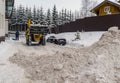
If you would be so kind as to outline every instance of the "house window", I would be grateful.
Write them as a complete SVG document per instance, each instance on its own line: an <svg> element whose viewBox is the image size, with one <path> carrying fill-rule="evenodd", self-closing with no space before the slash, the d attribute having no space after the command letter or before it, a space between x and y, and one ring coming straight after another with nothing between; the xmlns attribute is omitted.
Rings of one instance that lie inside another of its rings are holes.
<svg viewBox="0 0 120 83"><path fill-rule="evenodd" d="M106 6L105 8L104 6L104 12L110 12L110 6Z"/></svg>

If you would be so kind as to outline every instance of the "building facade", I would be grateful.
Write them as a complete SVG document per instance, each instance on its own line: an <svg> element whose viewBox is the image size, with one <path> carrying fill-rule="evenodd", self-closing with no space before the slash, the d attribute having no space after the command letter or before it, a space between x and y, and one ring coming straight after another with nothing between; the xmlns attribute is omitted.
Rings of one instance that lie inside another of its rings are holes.
<svg viewBox="0 0 120 83"><path fill-rule="evenodd" d="M119 2L117 3L118 2L113 2L108 0L104 0L104 1L91 10L91 12L95 13L97 16L101 16L111 14L120 14L120 3Z"/></svg>
<svg viewBox="0 0 120 83"><path fill-rule="evenodd" d="M8 22L12 14L13 4L14 6L14 0L0 0L0 42L5 40L5 34L8 34Z"/></svg>
<svg viewBox="0 0 120 83"><path fill-rule="evenodd" d="M10 17L11 19L12 13L12 12L14 4L14 0L6 0L5 7L6 5L5 12L6 10L5 15L5 19L6 17L5 22L5 27L6 25L5 30L5 34L7 37L8 32L8 28L9 24L8 25L9 21Z"/></svg>
<svg viewBox="0 0 120 83"><path fill-rule="evenodd" d="M5 38L5 0L0 0L0 41L3 41Z"/></svg>

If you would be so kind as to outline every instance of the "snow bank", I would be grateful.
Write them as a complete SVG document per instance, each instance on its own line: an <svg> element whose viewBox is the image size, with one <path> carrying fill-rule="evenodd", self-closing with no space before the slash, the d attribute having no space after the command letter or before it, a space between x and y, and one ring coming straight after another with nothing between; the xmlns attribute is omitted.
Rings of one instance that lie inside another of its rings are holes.
<svg viewBox="0 0 120 83"><path fill-rule="evenodd" d="M54 47L54 49L58 49L58 48L60 49L54 52L56 53L51 55L49 54L39 56L35 55L30 56L26 56L26 54L23 54L17 53L12 57L9 59L12 63L16 63L19 66L25 69L26 77L32 80L36 81L36 80L40 83L119 83L120 81L120 32L117 27L111 27L107 32L103 34L99 41L89 47L80 49L75 49L71 48L71 49L68 48Z"/></svg>

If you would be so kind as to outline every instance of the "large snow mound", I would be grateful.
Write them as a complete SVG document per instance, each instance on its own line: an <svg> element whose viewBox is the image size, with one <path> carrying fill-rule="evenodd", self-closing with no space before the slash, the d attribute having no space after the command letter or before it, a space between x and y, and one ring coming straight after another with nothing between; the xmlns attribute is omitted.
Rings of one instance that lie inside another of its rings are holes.
<svg viewBox="0 0 120 83"><path fill-rule="evenodd" d="M32 80L36 80L40 82L38 83L120 83L120 30L118 30L118 27L111 27L107 32L103 34L99 41L92 45L92 46L85 48L78 49L68 48L59 47L54 46L54 49L60 49L54 52L54 54L49 54L38 56L34 54L29 56L26 55L28 54L17 53L12 57L9 59L12 63L16 63L19 66L25 69L26 77Z"/></svg>

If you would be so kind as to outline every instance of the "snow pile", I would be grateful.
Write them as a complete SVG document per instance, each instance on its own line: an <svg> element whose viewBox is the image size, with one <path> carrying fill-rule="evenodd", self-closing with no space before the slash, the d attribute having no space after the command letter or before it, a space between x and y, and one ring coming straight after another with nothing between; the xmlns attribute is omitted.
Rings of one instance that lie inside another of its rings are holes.
<svg viewBox="0 0 120 83"><path fill-rule="evenodd" d="M98 42L87 48L77 49L65 49L65 51L63 51L63 47L54 53L56 54L52 55L48 54L49 55L35 56L37 55L30 56L26 56L27 54L16 53L13 57L9 58L12 63L16 63L19 66L25 69L26 77L31 79L32 80L38 80L39 82L40 83L119 83L120 81L120 32L117 27L113 27L109 29L108 32L104 33Z"/></svg>

